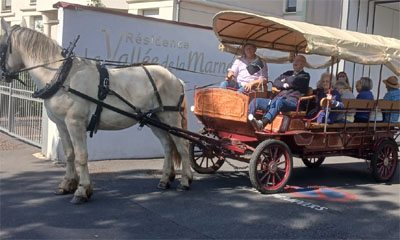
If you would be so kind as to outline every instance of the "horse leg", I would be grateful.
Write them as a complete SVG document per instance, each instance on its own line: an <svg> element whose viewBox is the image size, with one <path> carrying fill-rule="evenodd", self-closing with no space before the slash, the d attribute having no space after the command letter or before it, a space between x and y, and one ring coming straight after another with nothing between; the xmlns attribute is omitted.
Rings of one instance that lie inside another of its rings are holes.
<svg viewBox="0 0 400 240"><path fill-rule="evenodd" d="M154 127L151 127L152 132L157 136L160 142L164 149L164 153L165 157L163 165L163 173L159 183L157 187L161 189L167 189L170 187L170 183L175 179L175 172L174 167L172 162L173 150L174 152L173 146L174 148L173 143L169 135L169 134L164 131Z"/></svg>
<svg viewBox="0 0 400 240"><path fill-rule="evenodd" d="M177 189L180 190L189 190L191 182L193 181L193 175L190 167L189 158L189 144L188 140L175 136L171 136L171 137L178 152L178 158L179 156L182 164L182 175L181 179L180 184Z"/></svg>
<svg viewBox="0 0 400 240"><path fill-rule="evenodd" d="M55 194L60 195L74 193L77 188L78 184L79 178L77 174L74 162L75 160L75 156L73 146L68 132L65 123L57 123L57 129L58 129L62 144L66 158L66 173L62 181L59 185L57 190L56 190Z"/></svg>
<svg viewBox="0 0 400 240"><path fill-rule="evenodd" d="M171 140L172 148L176 152L172 156L176 155L177 157L176 162L182 164L182 175L180 183L177 190L188 190L193 179L193 175L190 167L189 158L189 144L188 140L173 135L167 134ZM163 122L172 126L184 129L186 129L186 125L183 123L181 115L174 112L164 112L159 114L158 115L159 119Z"/></svg>
<svg viewBox="0 0 400 240"><path fill-rule="evenodd" d="M75 163L77 164L79 171L79 184L77 190L75 191L73 199L72 198L71 203L78 204L83 203L88 201L91 196L93 191L90 179L88 167L88 160L86 132L86 128L84 124L81 123L85 122L77 119L70 119L66 121L67 127L70 134L72 143L74 148L75 158Z"/></svg>

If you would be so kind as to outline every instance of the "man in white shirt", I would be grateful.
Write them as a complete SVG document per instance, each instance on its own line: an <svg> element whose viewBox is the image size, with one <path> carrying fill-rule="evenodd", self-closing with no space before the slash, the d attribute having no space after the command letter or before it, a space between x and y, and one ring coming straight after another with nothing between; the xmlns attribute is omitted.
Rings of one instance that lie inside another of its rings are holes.
<svg viewBox="0 0 400 240"><path fill-rule="evenodd" d="M257 49L255 45L247 43L243 47L243 55L235 60L228 72L226 77L226 81L222 82L220 86L222 88L226 88L237 89L241 92L249 92L253 87L266 82L268 78L268 67L256 54Z"/></svg>

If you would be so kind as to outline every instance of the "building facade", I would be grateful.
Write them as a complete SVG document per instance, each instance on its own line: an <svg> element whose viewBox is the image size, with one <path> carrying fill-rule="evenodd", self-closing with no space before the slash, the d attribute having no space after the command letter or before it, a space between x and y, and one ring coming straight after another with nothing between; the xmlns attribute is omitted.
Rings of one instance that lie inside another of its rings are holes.
<svg viewBox="0 0 400 240"><path fill-rule="evenodd" d="M323 25L365 33L382 35L387 37L400 38L400 13L400 0L245 0L122 0L101 0L102 6L115 9L126 14L134 14L163 19L206 26L211 26L214 14L223 10L236 10L256 13L256 14L273 16L291 20L304 21L315 24ZM12 25L20 24L23 19L28 27L41 31L54 39L58 39L58 28L63 25L59 23L59 10L52 5L59 1L53 0L0 0L0 16ZM380 75L380 66L368 66L342 61L337 69L346 71L352 83L362 76L370 76L376 83ZM86 0L67 0L71 3L83 5L87 5L94 2ZM382 72L383 79L394 74L384 66ZM374 92L379 87L375 83ZM385 90L381 88L380 97Z"/></svg>
<svg viewBox="0 0 400 240"><path fill-rule="evenodd" d="M104 0L98 1L88 0L70 0L67 2L83 5L87 5L100 2L103 7L117 9L122 12L182 22L208 26L212 26L212 17L218 12L224 10L236 10L300 21L304 21L315 24L329 26L344 29L399 38L399 22L400 0L394 0L271 0L197 0ZM57 9L53 7L57 0L1 0L1 9L0 16L12 24L19 24L23 18L29 27L43 32L55 39L58 24Z"/></svg>
<svg viewBox="0 0 400 240"><path fill-rule="evenodd" d="M0 16L12 25L20 24L23 18L28 27L42 32L56 40L57 32L58 18L57 9L52 6L59 1L55 0L1 0L1 9ZM120 9L127 12L128 6L127 0L101 0L101 2L104 7L111 8ZM89 0L68 0L68 2L83 5L88 5L93 2Z"/></svg>

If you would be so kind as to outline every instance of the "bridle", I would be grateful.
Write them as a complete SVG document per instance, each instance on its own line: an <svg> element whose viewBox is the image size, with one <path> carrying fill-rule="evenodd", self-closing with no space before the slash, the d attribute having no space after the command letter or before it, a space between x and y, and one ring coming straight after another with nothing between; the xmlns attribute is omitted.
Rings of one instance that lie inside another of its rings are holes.
<svg viewBox="0 0 400 240"><path fill-rule="evenodd" d="M11 80L16 79L17 79L17 75L20 71L12 72L8 71L7 67L6 67L8 55L12 53L12 49L11 38L13 31L20 28L20 26L18 25L14 25L16 26L13 26L8 34L6 42L0 44L0 68L2 72L0 78L1 76L1 80L3 80L7 82L11 82Z"/></svg>
<svg viewBox="0 0 400 240"><path fill-rule="evenodd" d="M68 49L63 49L62 54L64 58L57 60L41 64L26 68L23 68L16 71L9 71L7 68L7 61L8 55L12 53L12 44L11 39L12 33L16 30L22 28L18 25L14 25L10 30L8 34L7 39L4 43L0 43L0 69L2 72L0 76L0 80L8 82L11 82L12 80L16 80L20 82L24 85L26 85L24 81L20 79L19 78L18 74L22 72L24 72L37 68L46 66L53 63L59 62L63 62L68 59L64 56L68 53Z"/></svg>

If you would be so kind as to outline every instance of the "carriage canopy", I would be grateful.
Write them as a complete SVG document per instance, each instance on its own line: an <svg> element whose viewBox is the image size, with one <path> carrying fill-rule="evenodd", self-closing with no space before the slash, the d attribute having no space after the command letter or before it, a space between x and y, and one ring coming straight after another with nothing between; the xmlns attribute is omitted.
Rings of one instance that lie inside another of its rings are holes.
<svg viewBox="0 0 400 240"><path fill-rule="evenodd" d="M215 33L222 44L231 44L240 45L244 43L253 43L258 47L290 52L323 55L367 65L383 64L393 71L396 75L400 75L400 40L376 35L367 34L339 29L325 26L321 26L303 22L287 20L273 17L269 17L238 11L222 11L215 15L213 21L213 28Z"/></svg>

